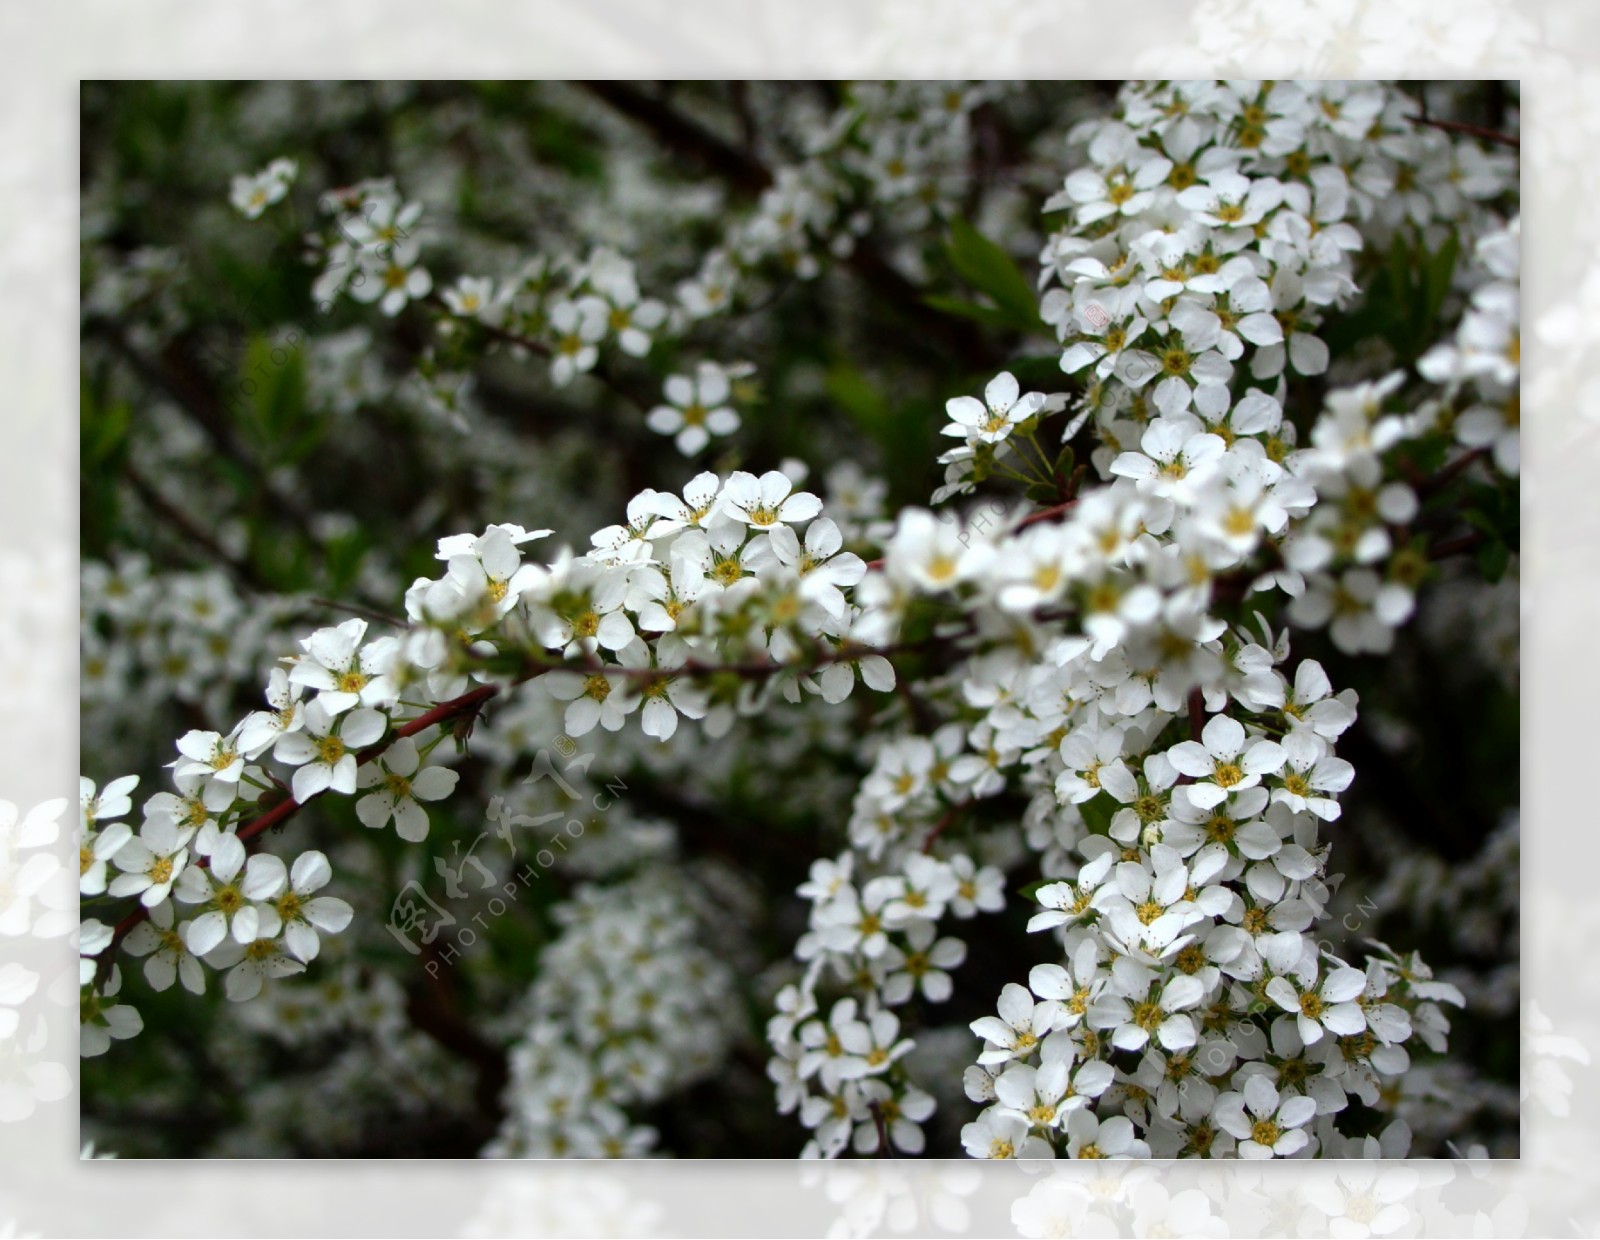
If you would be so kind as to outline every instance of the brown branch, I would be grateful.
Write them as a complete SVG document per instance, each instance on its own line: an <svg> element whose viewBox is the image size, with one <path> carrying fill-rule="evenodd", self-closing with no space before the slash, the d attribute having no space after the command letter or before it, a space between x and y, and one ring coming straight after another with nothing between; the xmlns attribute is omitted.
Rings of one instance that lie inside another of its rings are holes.
<svg viewBox="0 0 1600 1240"><path fill-rule="evenodd" d="M925 854L931 853L934 845L942 835L973 802L969 800L957 804L950 807L929 832L922 845L921 852Z"/></svg>
<svg viewBox="0 0 1600 1240"><path fill-rule="evenodd" d="M1462 122L1438 119L1420 113L1409 115L1405 118L1415 124L1428 126L1447 132L1477 138L1484 141L1520 148L1520 138L1484 127Z"/></svg>
<svg viewBox="0 0 1600 1240"><path fill-rule="evenodd" d="M747 153L659 99L625 83L589 81L580 84L618 112L648 128L669 150L695 161L708 172L718 175L747 196L755 197L774 183L773 175L753 154ZM845 263L891 307L916 324L931 345L953 351L982 370L994 360L975 325L933 310L924 303L922 291L870 246L856 244Z"/></svg>
<svg viewBox="0 0 1600 1240"><path fill-rule="evenodd" d="M628 83L609 81L584 81L579 84L614 110L648 129L673 153L690 158L706 170L730 182L746 194L756 195L772 184L772 176L759 161L661 100Z"/></svg>
<svg viewBox="0 0 1600 1240"><path fill-rule="evenodd" d="M1487 537L1482 530L1476 530L1458 537L1441 541L1430 548L1426 557L1431 561L1436 561L1473 550L1485 542Z"/></svg>
<svg viewBox="0 0 1600 1240"><path fill-rule="evenodd" d="M463 319L452 312L442 298L431 293L425 300L451 318L470 323L489 339L527 349L539 357L548 358L553 356L553 349L544 342L500 326L477 319ZM605 365L603 358L587 373L614 392L646 413L653 406L653 399L629 388Z"/></svg>
<svg viewBox="0 0 1600 1240"><path fill-rule="evenodd" d="M875 1101L868 1105L874 1120L879 1142L876 1156L886 1158L891 1156L887 1128L879 1104Z"/></svg>
<svg viewBox="0 0 1600 1240"><path fill-rule="evenodd" d="M1422 479L1415 484L1419 499L1424 499L1442 490L1474 464L1488 455L1490 450L1487 446L1472 449L1433 475Z"/></svg>
<svg viewBox="0 0 1600 1240"><path fill-rule="evenodd" d="M154 516L171 526L186 540L203 550L234 579L235 583L255 592L273 592L273 587L259 578L249 563L234 556L207 530L166 497L129 461L124 464L123 474L136 496Z"/></svg>
<svg viewBox="0 0 1600 1240"><path fill-rule="evenodd" d="M965 632L947 638L935 637L881 647L862 646L846 642L806 663L750 662L718 665L689 662L676 669L630 668L593 661L587 665L537 661L526 663L511 684L520 684L553 670L584 671L648 680L679 675L732 675L744 678L772 676L787 671L804 673L833 663L853 661L864 657L925 649L964 636ZM401 725L357 755L357 766L372 762L398 740L419 733L436 724L475 715L486 702L501 691L499 686L485 685L436 706ZM324 794L320 792L301 803L290 796L237 828L235 834L244 844L285 823L310 801ZM110 946L100 959L97 983L104 980L117 949L130 931L149 916L149 908L141 904L117 923ZM204 857L195 863L203 869L210 863Z"/></svg>
<svg viewBox="0 0 1600 1240"><path fill-rule="evenodd" d="M308 542L313 541L310 534L311 518L298 501L270 482L264 469L246 451L235 434L226 411L204 380L174 346L167 349L159 361L149 358L132 344L120 323L108 318L94 315L85 321L85 334L101 338L146 387L162 393L199 428L219 454L228 458L256 480L271 509L289 521Z"/></svg>
<svg viewBox="0 0 1600 1240"><path fill-rule="evenodd" d="M403 628L410 627L407 620L372 609L321 597L312 597L309 601L314 605L332 610L346 613L389 626Z"/></svg>
<svg viewBox="0 0 1600 1240"><path fill-rule="evenodd" d="M413 1026L426 1034L446 1050L473 1065L477 1073L476 1103L480 1112L489 1117L492 1125L497 1126L504 1109L503 1095L509 1076L506 1055L502 1049L486 1039L461 1016L452 987L447 984L448 968L425 969L428 980L407 991L406 1013ZM443 962L436 943L423 947L430 963Z"/></svg>
<svg viewBox="0 0 1600 1240"><path fill-rule="evenodd" d="M357 754L357 766L370 763L400 739L414 735L437 723L474 713L501 690L496 686L483 686L435 707L395 729L390 735ZM241 843L246 843L283 824L310 801L324 794L319 792L304 803L289 797L238 828L235 833ZM98 986L108 973L117 949L129 933L149 916L150 908L141 904L116 924L110 945L100 960L96 980ZM209 858L201 858L195 864L202 869L209 866Z"/></svg>
<svg viewBox="0 0 1600 1240"><path fill-rule="evenodd" d="M1076 504L1077 500L1068 500L1062 503L1031 513L1017 524L1014 531L1019 531L1032 525L1056 519L1071 510Z"/></svg>

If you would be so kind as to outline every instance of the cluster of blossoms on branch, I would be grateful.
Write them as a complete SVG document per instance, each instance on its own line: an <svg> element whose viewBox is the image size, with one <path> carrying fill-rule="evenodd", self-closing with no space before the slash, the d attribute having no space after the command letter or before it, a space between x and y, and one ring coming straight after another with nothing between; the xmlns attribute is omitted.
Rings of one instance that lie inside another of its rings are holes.
<svg viewBox="0 0 1600 1240"><path fill-rule="evenodd" d="M736 984L731 966L698 941L714 910L696 906L695 893L670 870L659 869L614 885L584 884L553 913L562 933L543 953L541 975L525 998L528 1016L511 1051L507 1118L485 1157L642 1157L654 1149L658 1135L651 1127L630 1123L625 1107L653 1103L715 1071L738 1028L732 1001Z"/></svg>
<svg viewBox="0 0 1600 1240"><path fill-rule="evenodd" d="M1520 473L1520 214L1503 227L1486 233L1476 241L1476 266L1487 276L1471 294L1471 304L1462 317L1454 341L1439 344L1418 361L1418 371L1428 379L1445 385L1451 400L1465 392L1469 398L1465 408L1454 416L1454 432L1459 443L1470 448L1491 450L1496 467L1511 477Z"/></svg>
<svg viewBox="0 0 1600 1240"><path fill-rule="evenodd" d="M354 797L361 822L416 842L427 836L426 803L450 794L457 774L429 761L464 702L475 706L502 684L544 675L551 693L564 701L568 734L620 729L634 715L645 735L666 741L686 716L718 735L775 693L843 701L861 678L880 690L893 684L892 667L853 630L862 613L845 595L868 571L812 496L774 470L766 474L700 475L679 496L647 491L630 502L627 524L599 529L585 555L564 551L550 564L524 563L522 547L549 534L509 524L439 540L443 576L417 579L405 596L412 627L400 636L368 637L368 622L357 618L314 632L269 677L265 709L250 713L226 732L192 730L178 741L171 790L147 799L137 833L118 820L131 810L127 777L101 793L84 781L81 835L84 895L137 896L141 906L114 930L93 919L85 924L85 955L103 961L89 980L84 1020L124 1037L138 1030L129 1017L112 1026L97 1004L120 984L108 948L124 941L153 987L205 988L205 966L226 971L229 998L253 999L266 980L299 972L319 952L319 935L342 931L353 915L347 902L317 893L332 879L327 857L313 850L292 862L251 850L286 814L327 791Z"/></svg>
<svg viewBox="0 0 1600 1240"><path fill-rule="evenodd" d="M941 1083L914 1079L912 1050L968 955L955 925L1025 902L1059 957L1005 982L961 1084L980 1111L960 1136L974 1157L1312 1156L1366 1151L1336 1127L1352 1101L1392 1111L1418 1041L1441 1051L1457 989L1379 943L1364 960L1323 930L1332 896L1324 837L1356 772L1336 750L1359 705L1313 658L1294 659L1289 629L1323 629L1344 654L1387 653L1439 548L1422 516L1429 479L1400 470L1401 450L1441 439L1459 388L1486 403L1454 420L1454 437L1515 473L1514 421L1487 422L1516 390L1515 230L1476 205L1513 190L1515 167L1405 119L1399 93L1377 85L1232 82L1125 87L1115 112L1073 132L1088 156L1046 208L1067 218L1044 250L1040 316L1056 333L1060 372L1089 379L1076 407L1007 371L949 402L942 505L999 478L1023 482L1028 499L977 513L909 507L882 524L825 511L798 469L698 473L678 492L640 491L584 551L528 558L545 531L507 523L439 540L440 575L413 581L397 633L372 638L363 619L315 631L272 672L261 708L224 731L191 730L135 833L127 780L82 788L82 894L139 899L119 923L83 923L85 1054L139 1031L119 993L118 949L142 958L150 985L202 991L210 967L240 1001L307 964L352 919L319 850L289 861L262 850L271 830L313 797L350 795L365 826L425 840L428 804L455 790L438 747L487 702L539 677L573 737L632 729L663 744L691 725L714 739L781 703L835 705L867 689L877 729L838 854L817 860L798 892L809 918L766 1030L778 1109L809 1129L808 1156L922 1151ZM982 91L858 90L806 163L784 169L673 304L643 295L632 261L602 246L580 262L536 259L512 280L464 277L437 299L420 257L420 209L382 180L326 195L319 302L346 292L392 315L422 299L490 342L548 357L556 386L651 346L732 305L743 280L773 261L805 279L820 250L845 260L885 204L913 228L945 211L963 183L954 160ZM492 1150L518 1154L643 1154L655 1138L624 1111L694 1082L728 1049L730 973L699 945L690 897L647 880L583 888L564 906L512 1058L512 1106ZM1417 363L1445 398L1395 365L1331 378L1319 409L1306 411L1290 381L1331 371L1323 321L1354 304L1362 254L1407 227L1432 246L1453 229L1496 278L1476 290L1458 340ZM745 369L704 361L669 380L647 423L690 456L740 425L731 404ZM241 211L258 214L292 171L243 186ZM1094 438L1080 467L1070 445L1085 429ZM1040 444L1047 423L1068 447Z"/></svg>
<svg viewBox="0 0 1600 1240"><path fill-rule="evenodd" d="M767 184L753 210L730 227L723 243L707 253L696 277L680 282L670 298L644 294L635 263L612 246L595 246L586 256L535 257L509 276L462 275L439 296L420 252L428 239L421 203L405 200L391 178L369 179L321 196L318 207L330 223L304 238L311 257L322 266L312 293L325 313L341 295L377 304L385 315L396 316L411 302L429 300L445 315L444 347L425 356L420 369L436 405L463 430L462 398L471 385L460 327L479 343L547 357L552 382L560 388L590 371L609 375L611 359L645 357L661 340L678 344L698 322L740 310L770 280L813 279L822 269L819 257L849 259L858 240L880 220L901 233L921 231L952 214L971 178L968 157L972 113L996 93L992 86L949 83L856 83L830 116L817 119L804 160L768 171L752 164L747 171ZM755 398L752 365L699 359L692 373L667 377L659 404L640 401L650 429L671 437L684 456L694 456L741 425L729 397ZM232 199L248 219L284 198L299 168L281 158L253 177L237 177Z"/></svg>
<svg viewBox="0 0 1600 1240"><path fill-rule="evenodd" d="M1043 317L1057 328L1066 373L1091 372L1092 464L1108 485L996 528L905 513L859 597L890 613L920 593L956 601L968 654L943 681L957 719L916 744L887 743L862 790L850 853L813 875L811 929L796 952L807 968L769 1027L780 1105L817 1131L811 1153L918 1147L930 1106L906 1070L897 1007L909 996L897 972L910 952L931 972L931 931L973 864L946 826L1011 787L1029 796L1023 820L1046 877L1030 929L1056 934L1064 958L1004 987L997 1015L972 1024L984 1047L965 1087L986 1109L961 1135L975 1157L1288 1156L1342 1150L1335 1122L1353 1095L1371 1106L1406 1073L1413 1034L1439 1049L1458 990L1385 950L1353 967L1315 932L1330 897L1320 824L1335 821L1354 770L1333 752L1356 707L1311 660L1287 672L1289 634L1230 626L1219 610L1287 595L1291 624L1329 628L1340 650L1384 653L1411 612L1427 549L1408 535L1420 501L1409 484L1387 478L1385 451L1434 429L1435 402L1397 412L1404 372L1330 391L1304 448L1284 414L1289 372L1317 376L1329 368L1319 320L1357 294L1352 257L1399 218L1478 234L1492 226L1469 206L1509 189L1508 167L1404 121L1399 95L1378 86L1229 83L1125 88L1117 116L1079 127L1089 158L1048 205L1072 218L1046 245ZM1060 401L1028 393L1008 374L951 404L945 499L997 475L1062 487L1035 433ZM1441 157L1460 161L1465 175L1420 181ZM823 1015L817 990L828 981L848 992ZM933 948L958 962L962 944L952 938ZM1492 288L1476 306L1508 305Z"/></svg>

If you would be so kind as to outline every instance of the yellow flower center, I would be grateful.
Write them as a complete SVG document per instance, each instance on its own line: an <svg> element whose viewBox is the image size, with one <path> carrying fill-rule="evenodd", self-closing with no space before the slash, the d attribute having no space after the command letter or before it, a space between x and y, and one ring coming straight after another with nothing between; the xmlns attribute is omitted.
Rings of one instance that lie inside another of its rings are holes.
<svg viewBox="0 0 1600 1240"><path fill-rule="evenodd" d="M1192 355L1186 350L1180 346L1174 346L1163 351L1161 357L1163 370L1168 376L1181 377L1188 374L1193 361Z"/></svg>

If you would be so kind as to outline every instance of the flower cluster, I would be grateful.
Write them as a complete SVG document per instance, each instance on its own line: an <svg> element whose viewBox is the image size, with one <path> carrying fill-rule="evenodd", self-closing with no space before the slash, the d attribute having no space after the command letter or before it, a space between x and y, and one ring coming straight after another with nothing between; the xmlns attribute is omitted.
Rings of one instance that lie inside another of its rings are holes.
<svg viewBox="0 0 1600 1240"><path fill-rule="evenodd" d="M115 747L119 723L176 699L210 714L220 713L233 686L256 680L261 650L276 644L297 607L290 599L244 599L223 572L215 571L152 574L146 557L128 556L113 564L86 562L82 571L80 643L81 697L86 706L85 721L99 750Z"/></svg>
<svg viewBox="0 0 1600 1240"><path fill-rule="evenodd" d="M428 269L420 265L422 204L404 200L390 178L368 180L323 194L318 203L321 212L333 219L328 233L310 238L324 265L311 290L319 306L326 311L342 293L364 303L376 303L383 314L394 317L410 302L427 296L434 286Z"/></svg>
<svg viewBox="0 0 1600 1240"><path fill-rule="evenodd" d="M561 935L543 952L541 974L526 997L527 1022L511 1051L506 1120L484 1154L493 1157L641 1157L653 1150L658 1133L629 1119L626 1107L648 1105L699 1080L718 1065L739 1028L731 967L699 943L709 909L697 909L691 893L669 870L656 869L646 876L611 885L584 884L553 913Z"/></svg>
<svg viewBox="0 0 1600 1240"><path fill-rule="evenodd" d="M1018 185L1060 184L1044 215L1057 225L982 251L990 267L1038 251L1038 317L1024 279L1006 329L1021 347L981 339L937 396L862 415L881 431L887 474L900 427L941 434L948 447L930 506L889 509L890 485L849 459L812 485L807 464L736 469L762 398L753 363L708 361L697 342L751 311L721 356L761 359L761 377L786 397L802 395L814 361L768 369L758 292L775 298L834 259L918 313L1007 316L920 293L939 232L958 212L1015 206L978 193L974 113L1011 96L968 84L853 84L796 109L742 147L706 132L746 207L703 211L712 248L685 261L680 244L648 259L623 212L614 230L555 239L532 258L512 245L425 247L451 217L377 178L322 195L314 296L325 311L344 294L402 318L316 338L305 356L305 391L371 459L420 410L466 434L407 428L448 460L452 486L415 503L409 541L470 523L444 491L470 492L508 521L438 539L428 573L363 543L355 517L318 514L313 539L359 585L358 619L301 624L313 603L256 592L272 554L220 527L224 573L150 574L139 559L86 567L83 636L87 701L147 711L168 697L183 703L164 786L136 803L133 775L80 788L80 1007L86 1056L141 1029L125 970L158 990L204 991L215 970L239 1024L299 1047L363 1021L379 1031L314 1080L358 1096L363 1052L402 1077L402 1105L451 1110L419 1028L442 1016L369 974L355 909L332 892L333 872L377 888L426 862L396 842L454 846L432 859L452 901L471 862L492 886L492 832L515 858L529 844L559 893L523 912L540 930L536 973L474 1047L485 1082L506 1083L492 1155L644 1156L657 1148L647 1109L717 1073L744 1034L748 1002L765 1003L766 1071L806 1156L917 1154L959 1134L975 1158L1279 1157L1402 1154L1412 1132L1440 1138L1458 1080L1412 1058L1440 1054L1451 1005L1491 1009L1481 987L1366 935L1365 955L1338 911L1330 838L1369 814L1348 799L1375 698L1349 685L1352 656L1389 654L1445 562L1483 544L1502 573L1514 553L1519 298L1515 162L1413 121L1400 91L1378 83L1134 82L1071 136L1066 175L1031 155ZM601 390L657 458L667 435L686 458L723 441L718 466L663 489L596 485L564 512L546 485L560 470L591 475L560 432L530 451L498 415L518 392L515 362L555 422ZM1437 866L1397 859L1380 900L1419 918L1473 921L1479 941L1499 930L1514 872L1514 831L1446 883ZM741 884L756 873L789 889L809 864L792 908L773 912L793 959L746 989L757 969ZM1365 301L1394 255L1425 260L1419 331L1402 332ZM550 766L552 744L568 758L582 739L624 762L638 803L578 795L593 755ZM70 929L56 878L30 859L3 857L40 927ZM283 200L299 170L287 160L237 180L231 199L251 219ZM349 797L353 838L280 834L306 804ZM470 845L439 804L464 787L487 800L487 826ZM252 1122L280 1135L309 1082L252 1100ZM270 505L303 497L292 466L271 473ZM772 801L758 831L715 808ZM110 771L134 769L113 738L92 748ZM812 393L856 394L842 361ZM648 128L656 100L614 88ZM1460 915L1481 887L1495 916ZM362 1139L354 1116L328 1146ZM545 546L560 523L578 546Z"/></svg>
<svg viewBox="0 0 1600 1240"><path fill-rule="evenodd" d="M1490 450L1497 468L1514 477L1520 472L1520 219L1517 215L1505 228L1482 235L1476 243L1476 258L1488 278L1471 291L1471 304L1461 318L1454 341L1435 346L1416 363L1422 376L1446 386L1451 400L1467 389L1473 397L1454 420L1457 441L1470 448Z"/></svg>
<svg viewBox="0 0 1600 1240"><path fill-rule="evenodd" d="M968 156L972 113L1000 91L994 84L959 82L853 82L832 115L818 118L805 140L806 158L775 168L753 214L734 223L722 245L708 252L697 275L677 287L678 301L694 320L730 311L764 270L772 268L800 280L816 278L826 258L847 258L878 215L900 232L914 232L952 214L971 178Z"/></svg>
<svg viewBox="0 0 1600 1240"><path fill-rule="evenodd" d="M695 477L680 496L645 491L629 505L628 523L597 531L586 555L564 551L548 566L523 562L523 546L550 534L507 524L439 540L443 577L416 579L405 598L413 628L399 636L369 637L369 622L357 618L312 633L269 677L265 709L252 712L226 732L191 730L177 742L173 790L148 798L138 832L114 820L131 810L127 778L98 793L86 779L83 794L83 894L138 898L144 913L117 942L141 958L152 987L204 990L204 965L227 971L226 994L237 1002L255 997L266 980L300 972L319 952L320 937L346 928L353 912L341 898L316 895L332 878L327 857L313 850L293 862L248 850L275 811L261 794L292 795L291 808L327 792L353 796L360 821L417 842L429 832L425 803L449 795L457 774L426 762L447 733L441 727L421 745L414 738L420 716L400 717L402 698L440 703L468 692L470 668L495 646L471 639L489 631L522 652L515 679L544 675L551 694L565 701L568 734L618 729L635 713L646 736L667 741L682 718L703 719L714 734L762 705L736 672L721 690L700 684L699 668L726 665L787 675L764 676L760 692L813 693L835 702L849 695L859 676L881 689L894 683L886 660L856 654L850 632L860 613L844 593L866 574L815 497L776 472ZM96 994L113 981L109 938L90 954L104 960L85 984Z"/></svg>
<svg viewBox="0 0 1600 1240"><path fill-rule="evenodd" d="M969 855L944 860L916 852L905 857L899 870L857 875L853 851L834 860L818 860L798 893L812 903L808 930L795 950L806 967L804 978L781 989L766 1033L775 1053L767 1072L777 1085L780 1114L798 1110L803 1125L814 1132L804 1156L833 1157L849 1146L862 1154L893 1150L918 1155L926 1145L920 1124L934 1113L934 1098L911 1081L901 1060L913 1043L901 1035L901 1018L891 1009L918 1000L943 1003L954 993L950 971L963 963L967 946L957 937L939 935L939 922L947 915L965 919L1003 908L1000 871L992 867L977 868ZM856 993L836 1000L826 1014L819 1010L817 987L829 981L846 984ZM895 804L905 804L917 791L906 787Z"/></svg>
<svg viewBox="0 0 1600 1240"><path fill-rule="evenodd" d="M1072 222L1047 245L1044 318L1057 329L1066 373L1092 370L1093 465L1109 485L995 524L903 512L858 600L896 623L925 595L958 609L969 660L946 675L956 719L908 749L891 740L862 788L875 802L852 822L852 844L888 870L875 903L845 887L843 946L883 951L894 871L918 861L916 809L904 820L894 791L916 792L938 770L953 814L1015 786L1030 797L1023 820L1047 878L1031 928L1057 933L1067 962L1005 987L998 1015L973 1023L986 1046L966 1084L971 1098L992 1104L962 1135L969 1152L985 1156L1297 1155L1328 1146L1350 1094L1370 1103L1410 1064L1403 1043L1448 1028L1437 1004L1460 996L1380 957L1353 968L1313 935L1329 899L1319 824L1336 820L1354 770L1332 748L1356 717L1353 694L1336 694L1318 663L1303 659L1288 676L1289 634L1229 626L1224 604L1248 591L1287 595L1291 623L1326 626L1342 651L1384 652L1412 610L1420 552L1400 543L1420 504L1412 486L1386 478L1394 446L1432 431L1435 412L1385 413L1404 375L1333 390L1303 449L1284 410L1288 374L1319 375L1329 367L1319 319L1357 292L1353 259L1368 241L1356 223L1385 218L1381 186L1409 181L1437 143L1411 136L1386 90L1233 83L1129 88L1117 116L1079 127L1090 158L1046 208L1070 210ZM1001 374L981 402L953 399L944 497L968 491L995 471L994 444L1015 445L1023 482L1064 487L1033 434L1053 404ZM1478 228L1469 200L1446 195L1403 203L1416 223ZM841 1027L880 1003L869 971L856 970ZM1492 162L1465 183L1482 199L1510 187ZM862 1107L843 1098L834 1067L835 1123L860 1125ZM799 957L815 954L829 923L815 911ZM796 1055L787 1011L772 1031L780 1057ZM809 977L790 999L803 1015L815 1004ZM780 1070L780 1108L793 1107L797 1090ZM1408 135L1371 147L1374 125ZM811 1040L845 1047L817 1021ZM932 831L924 846L937 854L951 834Z"/></svg>
<svg viewBox="0 0 1600 1240"><path fill-rule="evenodd" d="M230 202L247 219L258 219L267 207L283 200L287 195L299 171L297 162L287 158L277 158L255 175L238 175L233 178L230 189Z"/></svg>

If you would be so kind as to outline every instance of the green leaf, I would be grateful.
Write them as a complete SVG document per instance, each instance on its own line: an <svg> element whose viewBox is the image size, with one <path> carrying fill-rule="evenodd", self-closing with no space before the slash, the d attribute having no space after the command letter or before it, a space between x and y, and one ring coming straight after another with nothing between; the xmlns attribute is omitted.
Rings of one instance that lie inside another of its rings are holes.
<svg viewBox="0 0 1600 1240"><path fill-rule="evenodd" d="M1423 324L1431 327L1437 320L1449 291L1459 251L1459 240L1452 230L1439 250L1428 256L1423 268Z"/></svg>
<svg viewBox="0 0 1600 1240"><path fill-rule="evenodd" d="M1112 817L1120 807L1119 803L1108 793L1101 791L1094 797L1078 806L1085 823L1091 832L1102 835L1107 834Z"/></svg>
<svg viewBox="0 0 1600 1240"><path fill-rule="evenodd" d="M830 398L847 412L870 433L880 432L890 419L890 409L887 399L865 376L860 370L846 362L839 362L830 367L825 378L825 388Z"/></svg>
<svg viewBox="0 0 1600 1240"><path fill-rule="evenodd" d="M1503 576L1509 565L1511 550L1504 542L1493 540L1480 547L1478 554L1478 563L1480 571L1485 579L1491 583L1498 582Z"/></svg>
<svg viewBox="0 0 1600 1240"><path fill-rule="evenodd" d="M85 379L81 387L80 421L80 533L84 556L103 556L112 542L117 526L118 504L118 483L123 471L132 416L130 406L124 402L106 402L103 393Z"/></svg>
<svg viewBox="0 0 1600 1240"><path fill-rule="evenodd" d="M98 404L86 389L83 394L80 427L80 460L83 467L93 466L97 472L105 469L121 457L127 439L131 418L129 406L123 402Z"/></svg>
<svg viewBox="0 0 1600 1240"><path fill-rule="evenodd" d="M248 423L268 459L275 463L294 463L307 457L321 439L322 429L306 406L302 352L297 345L278 343L260 335L251 342L241 366L239 379L228 403L231 410L248 409Z"/></svg>
<svg viewBox="0 0 1600 1240"><path fill-rule="evenodd" d="M1038 313L1038 299L1033 287L1007 252L985 237L959 216L951 219L951 234L945 250L956 272L969 284L994 302L1006 325L1025 332L1044 331L1045 327Z"/></svg>
<svg viewBox="0 0 1600 1240"><path fill-rule="evenodd" d="M912 502L913 497L925 497L929 487L930 463L936 452L937 432L942 412L924 399L892 404L887 395L850 362L840 359L831 365L823 382L827 395L848 414L879 449L885 475L890 479L897 502Z"/></svg>
<svg viewBox="0 0 1600 1240"><path fill-rule="evenodd" d="M942 313L978 322L985 325L1005 329L1011 328L1014 324L1010 314L998 308L947 296L929 295L922 298L925 304Z"/></svg>

